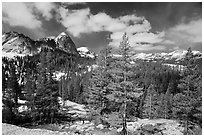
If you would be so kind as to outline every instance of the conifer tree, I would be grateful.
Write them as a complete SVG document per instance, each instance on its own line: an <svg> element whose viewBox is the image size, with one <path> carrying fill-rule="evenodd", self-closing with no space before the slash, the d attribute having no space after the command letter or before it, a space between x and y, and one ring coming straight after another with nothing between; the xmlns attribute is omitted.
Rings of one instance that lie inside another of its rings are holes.
<svg viewBox="0 0 204 137"><path fill-rule="evenodd" d="M27 102L28 110L30 110L29 114L27 114L31 117L32 117L33 122L36 122L34 121L35 119L35 114L36 116L35 111L35 104L34 100L35 94L35 81L34 76L33 76L31 71L33 70L28 69L27 72L25 79L26 80L25 85L25 86L24 90L26 91L26 95L25 95Z"/></svg>
<svg viewBox="0 0 204 137"><path fill-rule="evenodd" d="M18 99L21 92L21 89L18 83L17 75L16 73L16 69L14 64L14 60L12 58L11 60L7 60L8 62L7 61L8 72L7 80L5 87L5 91L3 93L3 101L4 105L8 108L11 114L11 121L9 122L16 122L12 120L15 120L13 119L16 114L17 110L16 110L18 106Z"/></svg>
<svg viewBox="0 0 204 137"><path fill-rule="evenodd" d="M172 109L172 104L173 94L172 96L173 88L173 83L169 83L169 85L165 95L164 110L164 118L166 119L171 117Z"/></svg>
<svg viewBox="0 0 204 137"><path fill-rule="evenodd" d="M7 86L7 81L6 80L7 78L6 78L6 67L4 65L2 65L2 93L4 94ZM2 63L3 64L3 63ZM6 64L5 65L6 65Z"/></svg>
<svg viewBox="0 0 204 137"><path fill-rule="evenodd" d="M90 92L89 99L89 103L92 104L98 108L105 108L106 106L105 101L106 103L107 98L106 96L108 93L108 87L109 83L108 78L108 70L109 68L108 63L109 65L110 49L111 51L110 47L106 46L100 51L100 52L96 62L98 67L94 70L92 72L92 76L90 80L90 87L89 85Z"/></svg>
<svg viewBox="0 0 204 137"><path fill-rule="evenodd" d="M46 51L48 50L44 49L41 54L40 59L39 69L39 73L37 81L37 89L35 99L35 103L38 114L40 117L40 121L43 122L53 122L53 119L58 110L59 106L57 98L58 96L58 86L56 82L53 78L53 70L54 64L52 64L52 55L50 50ZM42 121L42 118L44 118L45 121Z"/></svg>
<svg viewBox="0 0 204 137"><path fill-rule="evenodd" d="M158 95L155 90L153 84L151 84L148 89L147 91L147 95L145 101L145 103L143 107L144 107L143 110L143 117L145 117L151 119L155 117L156 111L158 108L158 97L157 97Z"/></svg>
<svg viewBox="0 0 204 137"><path fill-rule="evenodd" d="M46 112L45 111L45 107L46 107L45 105L47 101L46 96L47 96L45 92L46 88L46 86L45 86L47 81L46 66L46 52L43 50L40 54L40 62L38 68L38 69L37 86L35 100L35 104L38 118L39 116L40 118L40 122L42 122L42 116L44 116Z"/></svg>
<svg viewBox="0 0 204 137"><path fill-rule="evenodd" d="M186 65L186 69L183 71L182 76L183 77L180 81L180 83L178 86L180 90L180 93L176 94L174 97L173 111L175 116L180 119L184 121L185 121L185 134L189 134L189 128L190 122L195 122L201 121L202 124L202 119L199 119L199 116L202 112L201 106L202 98L201 100L202 94L202 92L200 88L198 88L196 83L197 83L202 80L198 78L202 77L201 76L198 72L198 68L196 63L195 65L195 59L193 56L191 49L189 48L184 61Z"/></svg>
<svg viewBox="0 0 204 137"><path fill-rule="evenodd" d="M120 85L116 85L119 90L118 92L121 97L123 103L122 107L123 106L122 112L123 124L122 134L126 135L127 134L127 104L129 100L129 97L127 96L131 96L131 94L133 91L134 90L132 81L128 78L133 75L133 74L130 68L131 68L130 59L130 53L131 47L129 43L127 34L125 33L122 38L122 40L119 47L120 49L120 54L122 55L121 59L117 62L116 63L116 67L119 67L119 71L122 71L118 73L119 79L118 78L119 83L118 84Z"/></svg>
<svg viewBox="0 0 204 137"><path fill-rule="evenodd" d="M49 105L48 110L48 112L50 119L51 124L53 122L53 118L55 117L58 112L59 105L58 102L58 84L53 78L54 68L55 64L54 64L51 50L48 50L47 57L46 55L47 61L47 65L48 79L46 87L46 91L48 96L49 96L49 98L48 103L49 101L48 107Z"/></svg>
<svg viewBox="0 0 204 137"><path fill-rule="evenodd" d="M156 111L157 117L158 118L162 118L166 117L164 116L165 114L164 115L165 111L164 112L165 108L165 101L166 103L165 98L165 94L163 93L161 93L159 97L158 103L159 107L157 109L157 113Z"/></svg>

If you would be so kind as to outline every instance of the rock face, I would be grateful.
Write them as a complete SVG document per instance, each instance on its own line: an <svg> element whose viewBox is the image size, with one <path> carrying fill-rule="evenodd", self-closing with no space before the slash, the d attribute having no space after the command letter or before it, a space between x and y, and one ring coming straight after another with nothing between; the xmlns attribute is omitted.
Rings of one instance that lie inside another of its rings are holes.
<svg viewBox="0 0 204 137"><path fill-rule="evenodd" d="M5 56L11 58L15 56L20 56L31 55L39 53L41 48L44 47L52 48L53 49L57 48L66 52L70 54L73 54L78 56L79 54L74 43L70 37L69 35L64 32L63 32L56 37L56 38L52 36L53 37L42 38L40 39L35 41L28 37L23 34L22 34L15 32L7 32L2 35L2 52L3 56Z"/></svg>
<svg viewBox="0 0 204 137"><path fill-rule="evenodd" d="M12 54L15 55L22 55L20 56L27 55L31 55L36 52L35 41L26 36L22 34L20 34L16 32L7 32L2 35L2 49L3 55L7 55L8 56Z"/></svg>
<svg viewBox="0 0 204 137"><path fill-rule="evenodd" d="M154 135L158 134L161 135L183 135L182 131L185 129L178 123L178 122L174 120L162 119L155 119L151 120L147 119L138 119L138 121L134 122L128 122L127 125L128 132L133 133L140 134L151 135L149 134Z"/></svg>
<svg viewBox="0 0 204 137"><path fill-rule="evenodd" d="M60 33L55 39L55 41L57 45L58 48L59 46L59 48L64 50L69 53L74 54L78 54L78 52L74 43L68 34L64 32Z"/></svg>

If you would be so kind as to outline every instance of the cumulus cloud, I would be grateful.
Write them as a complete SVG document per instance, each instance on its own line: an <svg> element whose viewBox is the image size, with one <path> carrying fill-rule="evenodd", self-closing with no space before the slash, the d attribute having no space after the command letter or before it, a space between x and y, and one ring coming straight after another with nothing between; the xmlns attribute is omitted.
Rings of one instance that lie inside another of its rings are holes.
<svg viewBox="0 0 204 137"><path fill-rule="evenodd" d="M167 48L164 46L160 45L154 46L151 44L135 44L137 45L132 48L135 50L142 51L155 50L164 50Z"/></svg>
<svg viewBox="0 0 204 137"><path fill-rule="evenodd" d="M127 33L129 37L129 41L131 46L138 46L138 43L149 43L149 47L158 49L161 47L156 47L152 45L159 42L163 41L164 32L162 32L154 33L150 32L151 28L151 26L149 22L143 17L139 17L134 14L130 15L121 16L117 18L114 18L110 16L103 12L94 15L91 13L89 8L74 10L66 9L62 7L61 6L58 10L59 15L58 16L58 21L66 27L67 27L67 31L69 31L72 35L76 37L80 37L81 34L86 33L98 32L105 31L110 32L110 37L111 41L110 41L109 45L114 47L118 47L120 43L122 36L125 32ZM135 48L138 49L140 48Z"/></svg>
<svg viewBox="0 0 204 137"><path fill-rule="evenodd" d="M34 3L33 3L35 8L37 9L37 13L38 11L41 15L42 13L42 15L46 20L50 20L52 17L51 11L55 8L55 7L54 3L46 2L36 2Z"/></svg>
<svg viewBox="0 0 204 137"><path fill-rule="evenodd" d="M91 32L87 26L88 14L89 16L90 11L87 7L87 9L77 10L73 10L71 11L67 9L65 9L61 7L58 11L60 14L59 19L60 17L60 21L66 28L67 26L67 30L75 36L77 37L78 36L82 33L87 33Z"/></svg>
<svg viewBox="0 0 204 137"><path fill-rule="evenodd" d="M197 19L199 20L193 20L187 23L181 23L167 30L166 33L165 39L174 43L181 48L186 48L186 46L191 47L197 46L198 44L196 43L202 43L202 19Z"/></svg>
<svg viewBox="0 0 204 137"><path fill-rule="evenodd" d="M28 8L25 3L9 3L3 2L2 5L3 16L2 17L3 22L5 22L9 24L11 26L23 26L27 28L32 29L41 27L42 24L40 20L38 20L36 16L32 14L32 9Z"/></svg>
<svg viewBox="0 0 204 137"><path fill-rule="evenodd" d="M130 25L126 30L127 33L136 33L134 32L140 33L149 31L151 28L151 27L150 23L146 20L145 20L141 23L143 24L138 24Z"/></svg>
<svg viewBox="0 0 204 137"><path fill-rule="evenodd" d="M152 43L150 44L158 43L164 40L163 39L163 38L165 34L164 32L156 33L156 34L149 32L144 32L142 33L137 33L131 36L130 38L130 42L135 43Z"/></svg>
<svg viewBox="0 0 204 137"><path fill-rule="evenodd" d="M6 3L8 2L3 2L2 5L2 9L3 15L2 17L3 21L11 26L22 26L26 28L31 29L41 28L42 24L42 22L39 18L39 15L42 15L43 18L47 20L50 20L52 17L51 11L55 8L55 4L54 3L44 2L28 3L16 2L12 2Z"/></svg>
<svg viewBox="0 0 204 137"><path fill-rule="evenodd" d="M175 33L179 34L183 37L188 37L187 41L188 40L194 42L202 42L202 19L197 19L199 20L193 20L186 24L183 23L178 25L174 27L169 30L171 33Z"/></svg>

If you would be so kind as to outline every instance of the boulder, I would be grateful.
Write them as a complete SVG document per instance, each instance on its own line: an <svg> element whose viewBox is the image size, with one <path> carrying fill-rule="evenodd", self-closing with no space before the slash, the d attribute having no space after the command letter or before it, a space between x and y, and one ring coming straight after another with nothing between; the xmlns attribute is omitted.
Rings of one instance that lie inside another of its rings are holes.
<svg viewBox="0 0 204 137"><path fill-rule="evenodd" d="M96 125L96 128L103 129L105 126L101 124L100 123L97 127Z"/></svg>

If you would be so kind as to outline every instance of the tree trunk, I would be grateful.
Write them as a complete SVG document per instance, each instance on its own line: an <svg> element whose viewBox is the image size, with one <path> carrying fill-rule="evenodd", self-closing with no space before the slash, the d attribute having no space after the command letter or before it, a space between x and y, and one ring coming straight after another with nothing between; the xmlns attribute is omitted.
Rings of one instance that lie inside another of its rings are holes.
<svg viewBox="0 0 204 137"><path fill-rule="evenodd" d="M185 131L186 133L184 134L188 135L188 118L186 116L185 127Z"/></svg>
<svg viewBox="0 0 204 137"><path fill-rule="evenodd" d="M123 119L123 134L126 135L127 135L127 123L126 118L127 104L127 94L126 85L124 85L125 98L124 105ZM124 69L124 82L126 82L126 73L125 75L126 69ZM126 66L126 62L125 65L123 66Z"/></svg>
<svg viewBox="0 0 204 137"><path fill-rule="evenodd" d="M124 108L123 121L123 128L124 132L123 130L124 135L127 135L127 123L126 118L127 104L127 92L125 87L125 95Z"/></svg>
<svg viewBox="0 0 204 137"><path fill-rule="evenodd" d="M150 95L150 108L149 115L149 119L151 119L151 115L152 105L152 101L151 92Z"/></svg>

